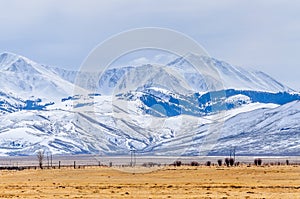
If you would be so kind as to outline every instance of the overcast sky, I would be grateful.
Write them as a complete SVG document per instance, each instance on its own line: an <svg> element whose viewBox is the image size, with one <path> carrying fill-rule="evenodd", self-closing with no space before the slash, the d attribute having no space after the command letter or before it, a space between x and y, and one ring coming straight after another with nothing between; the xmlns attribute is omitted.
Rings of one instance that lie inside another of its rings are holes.
<svg viewBox="0 0 300 199"><path fill-rule="evenodd" d="M60 0L56 1L44 0L2 0L0 10L0 51L8 51L23 55L37 62L52 65L75 69L79 67L83 60L94 47L109 37L120 32L133 28L150 27L160 27L173 29L188 35L201 44L211 56L235 65L253 68L263 71L291 87L300 90L299 78L300 74L299 62L300 58L300 1L254 0L250 1L246 0L187 0L183 1L163 0L151 0L147 1L139 0L112 0L108 1L94 0L78 0L74 1Z"/></svg>

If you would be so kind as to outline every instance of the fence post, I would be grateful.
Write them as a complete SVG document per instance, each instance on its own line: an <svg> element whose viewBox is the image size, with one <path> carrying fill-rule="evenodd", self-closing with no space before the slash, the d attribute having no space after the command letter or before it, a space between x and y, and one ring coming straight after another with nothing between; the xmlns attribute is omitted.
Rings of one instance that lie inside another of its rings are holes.
<svg viewBox="0 0 300 199"><path fill-rule="evenodd" d="M52 152L50 157L51 163L51 169L53 167L52 162L53 157L52 156Z"/></svg>

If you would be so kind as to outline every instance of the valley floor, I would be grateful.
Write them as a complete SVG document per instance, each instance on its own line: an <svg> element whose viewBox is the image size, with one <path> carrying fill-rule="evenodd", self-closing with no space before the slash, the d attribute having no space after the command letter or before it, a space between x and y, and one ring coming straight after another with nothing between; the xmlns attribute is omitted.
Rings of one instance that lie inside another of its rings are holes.
<svg viewBox="0 0 300 199"><path fill-rule="evenodd" d="M203 198L300 198L300 166L264 166L260 167L241 165L243 166L229 168L227 167L205 166L193 167L188 166L176 167L171 166L155 168L136 167L132 168L109 167L88 167L77 169L69 168L55 169L11 171L4 170L0 171L0 198L108 198Z"/></svg>

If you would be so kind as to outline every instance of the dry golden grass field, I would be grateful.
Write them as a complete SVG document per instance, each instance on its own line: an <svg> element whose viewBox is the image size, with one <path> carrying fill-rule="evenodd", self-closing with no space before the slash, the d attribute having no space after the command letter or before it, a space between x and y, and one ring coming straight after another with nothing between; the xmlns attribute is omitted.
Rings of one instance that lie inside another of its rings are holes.
<svg viewBox="0 0 300 199"><path fill-rule="evenodd" d="M137 173L124 172L115 168L101 167L95 167L76 169L69 168L55 169L11 171L4 170L0 172L0 198L148 198L244 198L292 198L300 198L300 166L271 166L259 167L253 166L249 167L245 166L235 167L230 168L213 166L187 167L188 166L176 167L170 166L152 170L144 168L127 168ZM145 173L138 173L145 171Z"/></svg>

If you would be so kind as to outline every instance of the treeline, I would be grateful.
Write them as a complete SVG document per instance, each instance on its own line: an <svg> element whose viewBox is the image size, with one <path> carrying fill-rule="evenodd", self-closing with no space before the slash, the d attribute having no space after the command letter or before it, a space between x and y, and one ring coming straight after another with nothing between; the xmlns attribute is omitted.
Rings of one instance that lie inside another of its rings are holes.
<svg viewBox="0 0 300 199"><path fill-rule="evenodd" d="M225 158L223 163L223 159L219 159L215 162L207 161L204 163L202 163L202 164L196 161L193 161L189 163L184 163L178 160L176 162L175 160L173 164L170 164L170 166L178 166L176 167L183 166L217 166L221 167L222 166L231 167L243 165L250 166L278 166L283 165L281 166L288 165L300 165L300 163L290 163L290 161L288 160L283 161L285 162L280 161L268 162L263 163L263 159L259 158L254 159L253 163L242 163L235 160L235 158Z"/></svg>

